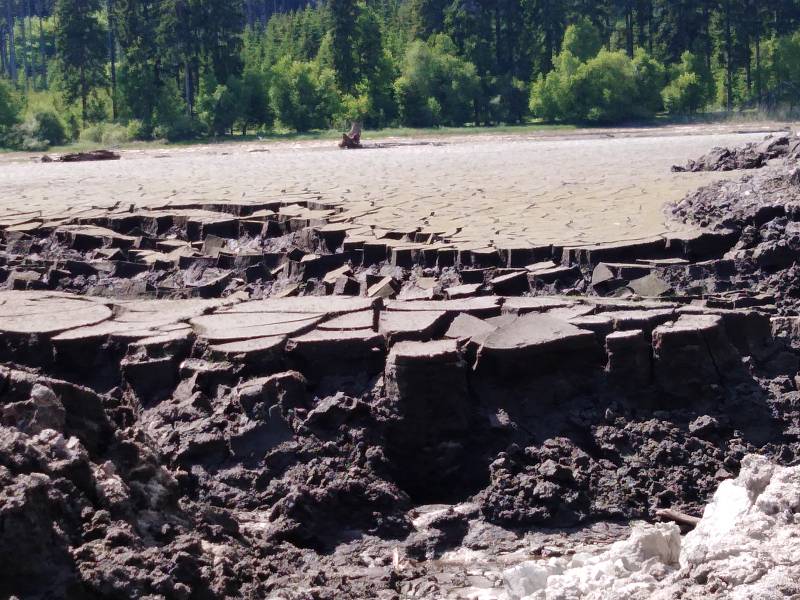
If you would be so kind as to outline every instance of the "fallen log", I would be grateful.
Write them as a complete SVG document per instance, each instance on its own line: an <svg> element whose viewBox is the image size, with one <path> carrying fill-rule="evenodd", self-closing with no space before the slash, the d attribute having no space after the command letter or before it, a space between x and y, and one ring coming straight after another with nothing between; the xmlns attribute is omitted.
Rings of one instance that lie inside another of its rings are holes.
<svg viewBox="0 0 800 600"><path fill-rule="evenodd" d="M46 155L42 157L41 162L45 163L56 162L82 162L97 161L118 160L122 157L117 153L109 150L94 150L94 151L65 154L54 159Z"/></svg>
<svg viewBox="0 0 800 600"><path fill-rule="evenodd" d="M700 518L693 516L671 509L660 509L655 512L657 517L663 520L676 522L679 525L684 526L690 529L694 529L701 520Z"/></svg>

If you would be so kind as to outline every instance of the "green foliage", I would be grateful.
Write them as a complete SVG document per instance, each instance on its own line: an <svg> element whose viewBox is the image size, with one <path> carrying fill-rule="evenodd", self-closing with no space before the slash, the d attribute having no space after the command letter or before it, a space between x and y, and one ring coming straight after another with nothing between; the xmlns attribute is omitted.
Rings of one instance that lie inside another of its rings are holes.
<svg viewBox="0 0 800 600"><path fill-rule="evenodd" d="M130 139L182 139L271 128L277 118L283 126L298 129L346 127L349 120L362 120L368 129L396 125L428 126L522 122L530 113L546 120L603 123L650 116L664 109L673 113L692 113L718 102L725 107L795 107L800 94L800 8L790 0L705 2L672 1L580 2L525 0L328 0L312 3L290 0L263 25L259 20L269 3L247 1L247 25L241 0L53 0L30 3L8 0L0 25L4 32L0 78L9 83L0 88L0 136L3 144L31 148L56 135L41 133L37 115L45 110L58 116L68 137L76 138L82 126L105 123L111 114L110 55L116 50L116 112ZM100 125L84 135L102 140L106 125ZM22 103L14 90L24 91Z"/></svg>
<svg viewBox="0 0 800 600"><path fill-rule="evenodd" d="M694 54L687 51L682 54L680 63L673 66L671 70L671 79L662 92L662 97L665 110L671 114L692 114L706 107L714 98L716 94L715 82L713 76L703 61Z"/></svg>
<svg viewBox="0 0 800 600"><path fill-rule="evenodd" d="M773 106L785 104L792 108L800 104L800 32L789 36L772 37L766 45L766 61L768 96L766 101Z"/></svg>
<svg viewBox="0 0 800 600"><path fill-rule="evenodd" d="M60 86L68 102L80 101L82 106L82 116L85 124L89 119L89 111L88 102L91 94L106 82L106 34L101 25L97 15L101 7L99 0L56 0L55 15L58 25L56 32L56 56L60 77Z"/></svg>
<svg viewBox="0 0 800 600"><path fill-rule="evenodd" d="M150 139L152 132L140 119L131 119L128 123L126 128L127 130L127 137L131 140L141 141Z"/></svg>
<svg viewBox="0 0 800 600"><path fill-rule="evenodd" d="M275 113L282 124L300 132L331 126L335 116L341 112L340 97L335 81L335 72L311 62L292 61L287 58L279 62L273 69L270 90L270 99Z"/></svg>
<svg viewBox="0 0 800 600"><path fill-rule="evenodd" d="M644 49L637 48L632 63L636 85L636 95L634 99L635 104L641 108L643 116L650 116L662 110L663 104L661 92L666 82L666 71L665 66L649 55Z"/></svg>
<svg viewBox="0 0 800 600"><path fill-rule="evenodd" d="M129 134L128 128L122 125L114 123L97 123L82 130L80 134L80 140L83 142L88 142L106 145L117 145L128 142L132 139Z"/></svg>
<svg viewBox="0 0 800 600"><path fill-rule="evenodd" d="M0 146L7 146L7 142L6 138L9 132L14 126L20 122L20 117L22 109L22 101L13 89L11 85L4 81L0 80Z"/></svg>
<svg viewBox="0 0 800 600"><path fill-rule="evenodd" d="M633 118L652 117L661 107L661 91L664 80L664 67L640 49L632 60L623 51L611 52L603 49L594 57L582 62L567 49L556 60L556 69L545 77L540 77L532 87L530 109L534 115L549 121L557 120L594 123L614 123Z"/></svg>
<svg viewBox="0 0 800 600"><path fill-rule="evenodd" d="M269 86L268 77L262 73L251 70L245 73L240 85L239 112L239 119L242 130L246 135L248 127L264 128L268 129L272 127L274 120L274 113L270 104L269 95Z"/></svg>
<svg viewBox="0 0 800 600"><path fill-rule="evenodd" d="M530 91L525 82L516 78L512 78L493 83L497 93L490 101L490 122L495 123L521 123L528 112L528 102Z"/></svg>
<svg viewBox="0 0 800 600"><path fill-rule="evenodd" d="M340 88L346 91L352 91L359 80L359 71L356 47L357 27L357 21L361 8L356 0L328 0L332 19L331 38L331 47L333 66Z"/></svg>
<svg viewBox="0 0 800 600"><path fill-rule="evenodd" d="M540 74L531 89L530 110L532 114L547 121L564 120L574 120L578 118L578 114L574 106L575 96L572 86L576 75L581 66L581 62L569 52L563 52L556 59L555 69L546 75Z"/></svg>
<svg viewBox="0 0 800 600"><path fill-rule="evenodd" d="M67 140L67 135L65 127L59 116L51 110L37 112L34 116L33 121L34 127L33 132L36 139L49 145L63 145Z"/></svg>
<svg viewBox="0 0 800 600"><path fill-rule="evenodd" d="M242 90L241 82L233 77L229 78L226 84L222 85L216 84L213 75L209 73L204 78L197 101L198 117L209 133L213 135L224 135L232 131L233 127L241 113L241 101Z"/></svg>
<svg viewBox="0 0 800 600"><path fill-rule="evenodd" d="M699 110L704 104L703 96L704 92L702 84L696 73L691 72L681 74L667 85L662 92L663 101L665 109L671 114L691 114Z"/></svg>
<svg viewBox="0 0 800 600"><path fill-rule="evenodd" d="M597 56L603 45L602 39L598 30L587 17L583 17L575 23L566 28L562 45L562 52L567 52L582 62L585 62L594 57Z"/></svg>
<svg viewBox="0 0 800 600"><path fill-rule="evenodd" d="M646 109L635 104L639 92L632 64L632 62L623 51L611 52L602 49L596 57L581 65L574 79L570 92L573 96L575 120L597 123L614 123L645 113Z"/></svg>
<svg viewBox="0 0 800 600"><path fill-rule="evenodd" d="M415 126L461 125L474 120L476 102L480 93L480 81L472 64L458 57L452 41L444 35L437 35L429 42L416 41L408 47L400 77L395 84L402 122Z"/></svg>
<svg viewBox="0 0 800 600"><path fill-rule="evenodd" d="M201 136L207 131L204 124L199 121L184 114L180 114L166 123L158 125L153 129L153 136L157 139L165 139L171 142L185 141L195 139Z"/></svg>

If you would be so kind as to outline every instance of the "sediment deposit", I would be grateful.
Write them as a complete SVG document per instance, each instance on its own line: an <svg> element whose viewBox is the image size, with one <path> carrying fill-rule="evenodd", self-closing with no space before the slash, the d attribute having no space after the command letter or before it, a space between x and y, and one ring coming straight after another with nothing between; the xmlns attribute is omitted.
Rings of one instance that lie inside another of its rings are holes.
<svg viewBox="0 0 800 600"><path fill-rule="evenodd" d="M465 244L423 224L360 235L342 206L319 197L172 204L7 223L0 234L0 524L0 594L28 598L501 598L504 568L533 558L570 554L580 544L604 544L627 537L630 519L654 520L664 507L698 516L721 483L736 476L749 453L786 465L798 460L800 425L800 320L793 272L800 245L793 230L800 184L791 157L768 157L769 166L743 179L707 185L666 209L673 226L650 238L599 244Z"/></svg>

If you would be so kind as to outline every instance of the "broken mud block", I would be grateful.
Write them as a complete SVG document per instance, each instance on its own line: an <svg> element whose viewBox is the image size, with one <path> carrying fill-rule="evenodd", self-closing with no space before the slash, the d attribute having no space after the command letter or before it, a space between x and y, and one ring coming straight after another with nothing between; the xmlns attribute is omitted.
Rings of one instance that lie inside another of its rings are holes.
<svg viewBox="0 0 800 600"><path fill-rule="evenodd" d="M608 360L606 370L616 382L627 387L634 388L650 383L652 367L651 354L651 346L649 340L642 330L630 330L611 333L605 338L605 343Z"/></svg>
<svg viewBox="0 0 800 600"><path fill-rule="evenodd" d="M532 246L528 245L510 246L501 245L498 250L502 259L502 263L505 267L512 268L525 267L532 264L550 259L552 255L552 248L550 245L544 246Z"/></svg>
<svg viewBox="0 0 800 600"><path fill-rule="evenodd" d="M387 276L382 278L367 289L367 296L370 298L380 298L387 299L394 298L399 290L400 286L398 282L392 277Z"/></svg>
<svg viewBox="0 0 800 600"><path fill-rule="evenodd" d="M500 253L495 247L487 247L485 248L480 248L469 250L469 257L470 259L468 263L462 261L462 264L470 264L475 267L480 268L500 267L503 263Z"/></svg>
<svg viewBox="0 0 800 600"><path fill-rule="evenodd" d="M348 265L344 265L334 269L327 272L323 278L323 283L332 288L340 277L351 277L353 274L352 268Z"/></svg>
<svg viewBox="0 0 800 600"><path fill-rule="evenodd" d="M302 334L314 328L323 318L322 314L266 312L255 312L251 313L237 312L219 313L197 317L190 320L191 325L198 337L211 343L219 343L246 340L248 339Z"/></svg>
<svg viewBox="0 0 800 600"><path fill-rule="evenodd" d="M458 340L462 342L468 342L473 341L477 343L483 343L486 337L497 329L497 327L486 321L467 314L460 314L454 320L445 334L445 338Z"/></svg>
<svg viewBox="0 0 800 600"><path fill-rule="evenodd" d="M12 290L19 291L45 289L46 286L43 280L43 275L37 271L29 271L15 270L10 272L6 279L6 287Z"/></svg>
<svg viewBox="0 0 800 600"><path fill-rule="evenodd" d="M728 278L736 273L736 266L734 260L726 259L703 261L689 264L686 270L690 278L697 280L709 278Z"/></svg>
<svg viewBox="0 0 800 600"><path fill-rule="evenodd" d="M482 286L480 283L475 283L471 284L466 284L450 287L444 290L444 294L448 300L453 300L467 298L478 295L478 293Z"/></svg>
<svg viewBox="0 0 800 600"><path fill-rule="evenodd" d="M371 329L365 329L336 331L317 329L303 335L290 338L286 347L291 360L295 361L303 374L313 379L317 379L326 375L342 375L375 374L382 369L385 356L385 338Z"/></svg>
<svg viewBox="0 0 800 600"><path fill-rule="evenodd" d="M221 272L215 269L208 269L204 271L201 279L196 281L186 282L186 286L193 289L198 296L206 299L211 298L220 297L223 291L233 279L233 272Z"/></svg>
<svg viewBox="0 0 800 600"><path fill-rule="evenodd" d="M219 255L217 265L222 269L226 269L239 270L246 269L252 266L263 266L264 262L262 253L236 252L221 251Z"/></svg>
<svg viewBox="0 0 800 600"><path fill-rule="evenodd" d="M447 313L443 311L410 311L404 312L386 311L380 314L379 329L380 333L385 336L389 345L404 341L428 341L440 336L445 330Z"/></svg>
<svg viewBox="0 0 800 600"><path fill-rule="evenodd" d="M436 266L440 268L451 267L457 263L458 251L453 248L440 248L437 253Z"/></svg>
<svg viewBox="0 0 800 600"><path fill-rule="evenodd" d="M133 391L137 399L144 405L167 397L178 383L178 374L174 360L169 357L151 358L126 357L121 360L120 367L123 383Z"/></svg>
<svg viewBox="0 0 800 600"><path fill-rule="evenodd" d="M709 314L721 317L727 337L736 348L742 356L752 356L764 348L776 334L774 323L776 318L771 319L770 315L754 310L736 310L714 309L702 307L688 306L677 309L679 315L702 315ZM793 319L796 317L787 317L787 319Z"/></svg>
<svg viewBox="0 0 800 600"><path fill-rule="evenodd" d="M648 335L658 326L676 318L676 310L668 308L666 309L644 310L630 310L612 311L604 314L612 320L614 331L642 330Z"/></svg>
<svg viewBox="0 0 800 600"><path fill-rule="evenodd" d="M428 278L421 278L415 282L404 285L397 297L397 299L406 301L427 300L431 300L437 296L435 287L419 287L420 280L424 282Z"/></svg>
<svg viewBox="0 0 800 600"><path fill-rule="evenodd" d="M119 234L112 230L90 225L65 225L58 227L55 231L56 238L72 249L82 252L105 247L127 249L137 246L139 239L135 237Z"/></svg>
<svg viewBox="0 0 800 600"><path fill-rule="evenodd" d="M783 341L789 346L796 348L800 348L800 317L792 316L788 317L771 317L771 333L775 338Z"/></svg>
<svg viewBox="0 0 800 600"><path fill-rule="evenodd" d="M349 263L352 257L349 253L346 254L324 255L306 255L301 259L300 264L303 279L306 280L313 278L318 279L322 279L331 271L343 267Z"/></svg>
<svg viewBox="0 0 800 600"><path fill-rule="evenodd" d="M580 247L564 248L562 255L562 264L566 266L573 265L580 265L595 266L602 262L609 263L631 263L638 259L645 258L660 258L664 256L666 242L664 238L659 236L648 239L632 241L625 241Z"/></svg>
<svg viewBox="0 0 800 600"><path fill-rule="evenodd" d="M669 255L694 261L703 260L720 257L730 250L737 243L739 235L735 231L729 230L709 231L705 230L692 233L684 233L677 235L668 235L666 241L666 251Z"/></svg>
<svg viewBox="0 0 800 600"><path fill-rule="evenodd" d="M387 398L397 405L397 410L401 417L404 432L403 439L396 442L403 445L406 451L414 452L439 441L433 437L464 431L468 424L469 403L467 390L466 367L461 358L456 342L452 339L432 342L400 342L393 347L386 362L385 376Z"/></svg>
<svg viewBox="0 0 800 600"><path fill-rule="evenodd" d="M176 391L176 395L191 394L200 391L210 397L218 396L220 386L232 387L238 380L241 366L225 361L213 361L201 358L188 358L179 364L180 388Z"/></svg>
<svg viewBox="0 0 800 600"><path fill-rule="evenodd" d="M202 254L212 258L217 258L222 250L226 248L227 244L227 240L215 235L207 235L203 241L202 248Z"/></svg>
<svg viewBox="0 0 800 600"><path fill-rule="evenodd" d="M367 242L363 244L363 266L367 267L385 262L388 257L388 246L386 242L374 241L376 242Z"/></svg>
<svg viewBox="0 0 800 600"><path fill-rule="evenodd" d="M499 328L486 337L478 353L476 371L492 372L513 377L528 377L532 374L570 369L599 367L605 358L593 332L581 329L569 323L541 314L531 313L515 320L508 325Z"/></svg>
<svg viewBox="0 0 800 600"><path fill-rule="evenodd" d="M243 365L242 376L257 374L275 373L284 370L286 366L285 347L287 340L286 336L270 336L212 345L208 347L208 355L211 360L230 363L239 365Z"/></svg>
<svg viewBox="0 0 800 600"><path fill-rule="evenodd" d="M98 268L94 265L84 261L74 260L66 260L63 267L68 271L70 275L76 276L81 275L89 277L90 276L98 275ZM116 248L113 252L119 252Z"/></svg>
<svg viewBox="0 0 800 600"><path fill-rule="evenodd" d="M406 246L396 246L391 248L391 263L392 267L410 268L418 264L422 264L425 262L423 258L424 245L408 245Z"/></svg>
<svg viewBox="0 0 800 600"><path fill-rule="evenodd" d="M495 277L489 281L495 293L508 296L520 295L531 290L528 279L527 271L522 271L509 273Z"/></svg>
<svg viewBox="0 0 800 600"><path fill-rule="evenodd" d="M14 418L20 410L24 411L25 426L33 429L47 425L55 425L61 422L59 403L63 408L63 428L59 431L68 438L73 436L79 439L84 450L95 455L102 448L107 448L114 436L114 427L103 407L105 398L87 387L41 375L15 369L0 365L0 381L4 385L1 406L8 411L9 403L25 402L22 406L12 407L6 418ZM4 424L18 427L21 423L16 420Z"/></svg>
<svg viewBox="0 0 800 600"><path fill-rule="evenodd" d="M114 265L113 276L118 278L129 279L134 277L142 273L149 272L152 268L150 265L123 261L114 261L113 264Z"/></svg>
<svg viewBox="0 0 800 600"><path fill-rule="evenodd" d="M644 298L656 298L668 295L672 292L672 288L667 284L657 275L653 273L637 279L632 280L628 283L627 287L637 295Z"/></svg>
<svg viewBox="0 0 800 600"><path fill-rule="evenodd" d="M505 299L503 303L502 312L521 316L533 312L546 312L550 310L574 306L575 303L569 300L560 298L534 297L511 297Z"/></svg>
<svg viewBox="0 0 800 600"><path fill-rule="evenodd" d="M664 392L673 397L689 400L705 390L710 386L732 380L741 368L740 356L728 339L723 326L721 317L714 315L683 315L676 321L662 325L653 330L652 339L654 358L654 378Z"/></svg>
<svg viewBox="0 0 800 600"><path fill-rule="evenodd" d="M753 252L752 258L759 267L766 269L779 269L791 266L797 260L797 252L789 246L786 240L779 240L777 241L767 242L760 244Z"/></svg>
<svg viewBox="0 0 800 600"><path fill-rule="evenodd" d="M212 235L228 239L234 239L238 238L239 232L239 223L238 219L234 219L222 217L191 217L186 220L186 235L188 240L194 242L204 240L207 236Z"/></svg>
<svg viewBox="0 0 800 600"><path fill-rule="evenodd" d="M352 277L342 276L337 279L333 287L332 293L336 295L353 296L358 296L360 293L360 285L358 281Z"/></svg>
<svg viewBox="0 0 800 600"><path fill-rule="evenodd" d="M365 310L346 314L333 318L318 325L318 330L333 331L342 331L366 329L372 328L375 317L374 310Z"/></svg>
<svg viewBox="0 0 800 600"><path fill-rule="evenodd" d="M387 400L391 411L395 416L388 426L386 435L387 453L391 460L390 470L398 484L418 503L427 504L449 498L456 494L469 494L467 490L479 488L486 478L486 471L476 456L468 437L473 417L467 383L467 370L454 339L426 343L404 342L395 345L387 360L384 376Z"/></svg>
<svg viewBox="0 0 800 600"><path fill-rule="evenodd" d="M374 299L324 296L306 296L297 298L273 298L243 302L218 311L217 314L240 313L272 313L309 314L313 316L323 315L334 316L366 310L371 310L376 303Z"/></svg>
<svg viewBox="0 0 800 600"><path fill-rule="evenodd" d="M315 230L323 240L326 250L330 253L335 253L343 246L348 230L352 229L352 225L335 223L329 223L317 228L316 226Z"/></svg>
<svg viewBox="0 0 800 600"><path fill-rule="evenodd" d="M545 260L533 263L532 263L525 266L525 269L530 273L534 273L540 271L544 271L552 269L558 267L559 265L551 260Z"/></svg>
<svg viewBox="0 0 800 600"><path fill-rule="evenodd" d="M553 268L538 270L528 274L528 276L531 286L534 287L538 284L549 285L557 283L565 285L571 285L583 277L578 267L558 266Z"/></svg>
<svg viewBox="0 0 800 600"><path fill-rule="evenodd" d="M228 446L233 456L242 459L263 455L284 442L292 439L292 430L283 414L281 401L286 398L291 398L294 403L305 396L305 381L299 373L287 372L250 380L237 387L235 392L238 403L244 414L228 421L225 433L228 441Z"/></svg>
<svg viewBox="0 0 800 600"><path fill-rule="evenodd" d="M595 273L605 272L609 273L614 277L630 281L644 277L652 273L652 268L646 265L634 263L599 263L593 272L593 282Z"/></svg>
<svg viewBox="0 0 800 600"><path fill-rule="evenodd" d="M578 328L590 331L594 333L597 339L599 344L603 345L607 336L614 330L614 322L612 318L606 314L601 314L597 315L585 315L564 319Z"/></svg>
<svg viewBox="0 0 800 600"><path fill-rule="evenodd" d="M5 291L0 293L0 338L9 338L13 336L48 337L67 330L97 324L112 317L112 311L103 303L65 294Z"/></svg>
<svg viewBox="0 0 800 600"><path fill-rule="evenodd" d="M443 311L454 317L460 313L464 313L483 318L498 316L501 312L501 299L496 296L483 296L456 300L424 301L405 302L395 300L387 302L387 309L391 311Z"/></svg>

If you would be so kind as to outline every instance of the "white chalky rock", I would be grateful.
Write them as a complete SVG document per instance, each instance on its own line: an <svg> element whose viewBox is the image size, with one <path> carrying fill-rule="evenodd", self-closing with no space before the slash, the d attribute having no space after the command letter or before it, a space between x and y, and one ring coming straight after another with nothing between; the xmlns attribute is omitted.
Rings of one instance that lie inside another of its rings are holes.
<svg viewBox="0 0 800 600"><path fill-rule="evenodd" d="M599 554L579 553L568 559L562 558L536 562L527 562L504 572L503 576L509 600L598 600L610 598L628 598L640 595L644 597L656 589L661 581L677 567L681 541L679 529L675 524L635 525L629 539L612 544L607 551Z"/></svg>
<svg viewBox="0 0 800 600"><path fill-rule="evenodd" d="M735 600L772 600L778 598L800 598L800 467L781 467L758 455L744 457L739 477L722 483L706 508L698 526L682 540L675 525L635 526L629 540L617 542L600 554L578 554L571 558L525 563L503 572L507 600L672 600L678 597Z"/></svg>
<svg viewBox="0 0 800 600"><path fill-rule="evenodd" d="M769 598L783 590L790 596L800 592L798 585L800 578L800 467L779 467L760 456L750 455L743 459L739 477L722 483L704 513L702 521L685 539L680 559L681 574L692 579L705 581L720 594L731 599Z"/></svg>

